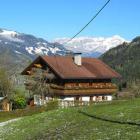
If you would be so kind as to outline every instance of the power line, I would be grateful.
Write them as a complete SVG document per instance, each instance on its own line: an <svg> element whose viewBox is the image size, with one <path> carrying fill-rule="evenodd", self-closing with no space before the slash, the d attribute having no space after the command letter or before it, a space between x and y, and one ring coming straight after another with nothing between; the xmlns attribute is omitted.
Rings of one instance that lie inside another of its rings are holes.
<svg viewBox="0 0 140 140"><path fill-rule="evenodd" d="M84 27L71 38L66 42L65 42L60 45L65 45L66 44L72 40L78 35L91 23L100 13L108 4L111 0L108 0L100 9L91 19ZM55 56L57 67L58 65L57 59ZM53 46L55 47L55 42ZM97 46L96 50L98 48Z"/></svg>
<svg viewBox="0 0 140 140"><path fill-rule="evenodd" d="M67 41L61 44L62 45L64 45L71 41L78 35L91 23L101 12L108 4L111 0L108 0L100 9L91 19L83 28L72 37Z"/></svg>

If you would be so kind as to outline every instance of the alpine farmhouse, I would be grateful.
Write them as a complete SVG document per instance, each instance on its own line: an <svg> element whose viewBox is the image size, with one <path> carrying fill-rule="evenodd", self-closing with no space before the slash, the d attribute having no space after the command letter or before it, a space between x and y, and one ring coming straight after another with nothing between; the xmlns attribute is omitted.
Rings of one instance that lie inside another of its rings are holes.
<svg viewBox="0 0 140 140"><path fill-rule="evenodd" d="M116 85L112 83L112 79L117 78L121 78L121 75L116 72L107 65L100 60L95 58L87 58L81 57L81 53L76 53L72 56L40 56L35 59L22 73L22 75L27 75L27 77L29 77L33 75L37 75L38 74L37 70L42 70L40 71L45 78L45 84L49 84L49 95L47 91L47 94L45 96L45 100L48 100L53 98L56 97L59 99L69 101L76 101L74 100L83 101L108 101L112 100L112 94L116 92L117 91L117 87ZM30 81L26 81L25 84L27 89L30 89L31 85Z"/></svg>

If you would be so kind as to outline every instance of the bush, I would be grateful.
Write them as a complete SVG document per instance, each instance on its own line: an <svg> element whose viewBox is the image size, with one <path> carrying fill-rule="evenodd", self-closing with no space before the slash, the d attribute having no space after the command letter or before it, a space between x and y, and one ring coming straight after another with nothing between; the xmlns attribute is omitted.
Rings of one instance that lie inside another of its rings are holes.
<svg viewBox="0 0 140 140"><path fill-rule="evenodd" d="M18 96L14 98L13 103L13 109L22 109L26 107L26 99L23 97L18 97Z"/></svg>
<svg viewBox="0 0 140 140"><path fill-rule="evenodd" d="M21 90L20 88L16 88L13 93L11 97L12 105L12 109L24 109L25 108L27 104L25 96L25 91Z"/></svg>

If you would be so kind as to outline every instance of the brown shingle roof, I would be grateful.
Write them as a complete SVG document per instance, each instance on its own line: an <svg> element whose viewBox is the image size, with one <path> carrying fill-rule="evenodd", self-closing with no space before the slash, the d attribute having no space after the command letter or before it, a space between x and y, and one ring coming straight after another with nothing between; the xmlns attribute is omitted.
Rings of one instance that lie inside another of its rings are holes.
<svg viewBox="0 0 140 140"><path fill-rule="evenodd" d="M101 60L93 58L82 58L82 66L80 66L76 65L73 61L73 58L69 56L46 56L42 57L45 62L62 78L65 79L96 79L113 78L118 78L122 77L116 72L104 63Z"/></svg>

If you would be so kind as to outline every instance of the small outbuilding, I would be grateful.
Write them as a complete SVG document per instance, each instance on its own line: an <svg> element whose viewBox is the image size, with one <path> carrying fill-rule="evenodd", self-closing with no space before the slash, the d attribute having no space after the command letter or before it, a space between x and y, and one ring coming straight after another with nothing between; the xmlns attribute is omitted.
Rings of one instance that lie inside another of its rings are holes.
<svg viewBox="0 0 140 140"><path fill-rule="evenodd" d="M8 98L6 96L4 97L0 97L0 111L10 111L11 109L11 104Z"/></svg>

